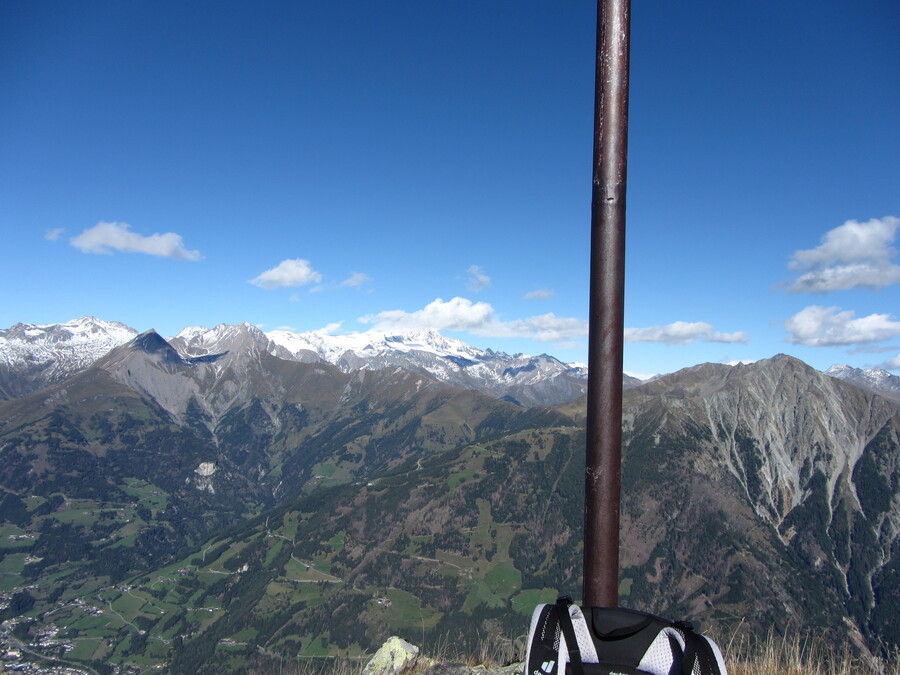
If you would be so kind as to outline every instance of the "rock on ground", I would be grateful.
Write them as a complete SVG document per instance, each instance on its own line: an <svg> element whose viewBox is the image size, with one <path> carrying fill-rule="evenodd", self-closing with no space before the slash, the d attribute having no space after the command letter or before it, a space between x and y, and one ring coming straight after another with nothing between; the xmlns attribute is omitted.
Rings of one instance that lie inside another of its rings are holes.
<svg viewBox="0 0 900 675"><path fill-rule="evenodd" d="M420 656L418 647L396 636L392 636L381 647L363 669L362 675L402 675L418 665L416 672L423 672L423 675L519 675L522 671L523 663L500 667L469 666L461 663L435 663L430 659ZM424 671L419 669L426 666Z"/></svg>
<svg viewBox="0 0 900 675"><path fill-rule="evenodd" d="M379 649L363 670L362 675L398 675L408 668L415 664L418 659L419 648L396 636L392 636Z"/></svg>

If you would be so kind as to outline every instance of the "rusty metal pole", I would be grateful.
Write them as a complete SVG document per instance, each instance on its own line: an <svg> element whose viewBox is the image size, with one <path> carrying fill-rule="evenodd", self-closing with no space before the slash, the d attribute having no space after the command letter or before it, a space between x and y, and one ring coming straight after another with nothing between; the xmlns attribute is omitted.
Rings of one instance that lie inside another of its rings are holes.
<svg viewBox="0 0 900 675"><path fill-rule="evenodd" d="M619 546L621 475L622 405L624 323L624 277L630 18L630 0L598 0L598 13L591 238L586 471L585 478L584 606L615 607L618 603Z"/></svg>

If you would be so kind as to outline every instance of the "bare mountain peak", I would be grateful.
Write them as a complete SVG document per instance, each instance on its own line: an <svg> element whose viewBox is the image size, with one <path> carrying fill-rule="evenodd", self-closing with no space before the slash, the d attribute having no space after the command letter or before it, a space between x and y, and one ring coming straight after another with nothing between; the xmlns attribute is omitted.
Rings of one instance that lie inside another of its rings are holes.
<svg viewBox="0 0 900 675"><path fill-rule="evenodd" d="M270 339L257 327L247 322L234 325L228 324L220 324L211 329L199 326L184 329L176 336L170 339L170 343L183 355L187 357L201 357L227 353L242 354L249 353L258 354L272 351Z"/></svg>
<svg viewBox="0 0 900 675"><path fill-rule="evenodd" d="M138 335L132 342L133 345L147 349L154 349L159 347L164 344L168 344L164 338L154 329L150 329Z"/></svg>
<svg viewBox="0 0 900 675"><path fill-rule="evenodd" d="M114 375L119 371L135 368L135 364L151 363L160 366L167 366L169 370L172 366L189 365L168 342L159 333L151 329L136 336L129 342L114 348L108 353L96 361L92 366L108 372Z"/></svg>
<svg viewBox="0 0 900 675"><path fill-rule="evenodd" d="M128 345L131 349L153 354L159 354L172 361L181 360L176 350L158 333L152 329L142 333L132 340Z"/></svg>
<svg viewBox="0 0 900 675"><path fill-rule="evenodd" d="M828 388L831 382L825 375L794 356L779 354L772 357L747 364L732 365L717 363L705 363L689 367L668 375L663 375L640 387L640 391L654 392L678 392L681 397L702 397L730 387L750 388L771 397L783 396L788 390L792 396L799 391L806 391L812 386Z"/></svg>

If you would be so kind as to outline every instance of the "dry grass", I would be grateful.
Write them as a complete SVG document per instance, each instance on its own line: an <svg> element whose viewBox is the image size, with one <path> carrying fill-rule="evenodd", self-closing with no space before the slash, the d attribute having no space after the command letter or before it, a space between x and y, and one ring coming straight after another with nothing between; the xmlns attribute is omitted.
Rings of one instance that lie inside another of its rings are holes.
<svg viewBox="0 0 900 675"><path fill-rule="evenodd" d="M753 641L746 639L734 642L725 650L726 661L730 675L900 675L900 665L895 658L885 660L861 657L848 642L838 646L820 637L805 637L798 634L785 637L769 634L766 639Z"/></svg>
<svg viewBox="0 0 900 675"><path fill-rule="evenodd" d="M356 660L311 658L292 660L287 663L279 663L273 667L272 663L248 669L248 675L359 675L365 663Z"/></svg>
<svg viewBox="0 0 900 675"><path fill-rule="evenodd" d="M478 646L474 652L462 652L453 649L447 640L441 641L431 653L423 654L416 666L404 675L419 675L425 671L431 663L459 663L470 666L483 666L488 667L501 666L520 661L524 658L525 646L524 641L527 636L514 640L495 635L491 635L486 638L479 640Z"/></svg>
<svg viewBox="0 0 900 675"><path fill-rule="evenodd" d="M483 665L487 667L507 665L524 659L525 636L515 640L496 636L490 636L480 641L474 652L463 652L453 646L449 639L444 639L429 649L427 654L423 649L416 664L406 671L402 675L422 675L430 665L437 663L457 663L473 666ZM343 659L299 658L284 662L271 661L248 669L248 675L330 675L360 675L368 659Z"/></svg>

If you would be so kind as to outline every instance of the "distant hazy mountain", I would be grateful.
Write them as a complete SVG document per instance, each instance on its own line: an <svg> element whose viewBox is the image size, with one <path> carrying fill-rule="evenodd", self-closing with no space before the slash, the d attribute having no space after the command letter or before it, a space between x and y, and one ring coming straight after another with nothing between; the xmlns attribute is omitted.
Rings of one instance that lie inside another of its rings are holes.
<svg viewBox="0 0 900 675"><path fill-rule="evenodd" d="M900 403L900 377L893 375L882 369L860 369L845 365L833 365L826 371L827 375L843 380L871 392L877 393Z"/></svg>
<svg viewBox="0 0 900 675"><path fill-rule="evenodd" d="M20 397L59 381L85 368L116 346L129 341L137 335L137 331L121 323L101 321L93 317L85 317L60 324L38 325L19 323L8 329L0 329L0 399Z"/></svg>

